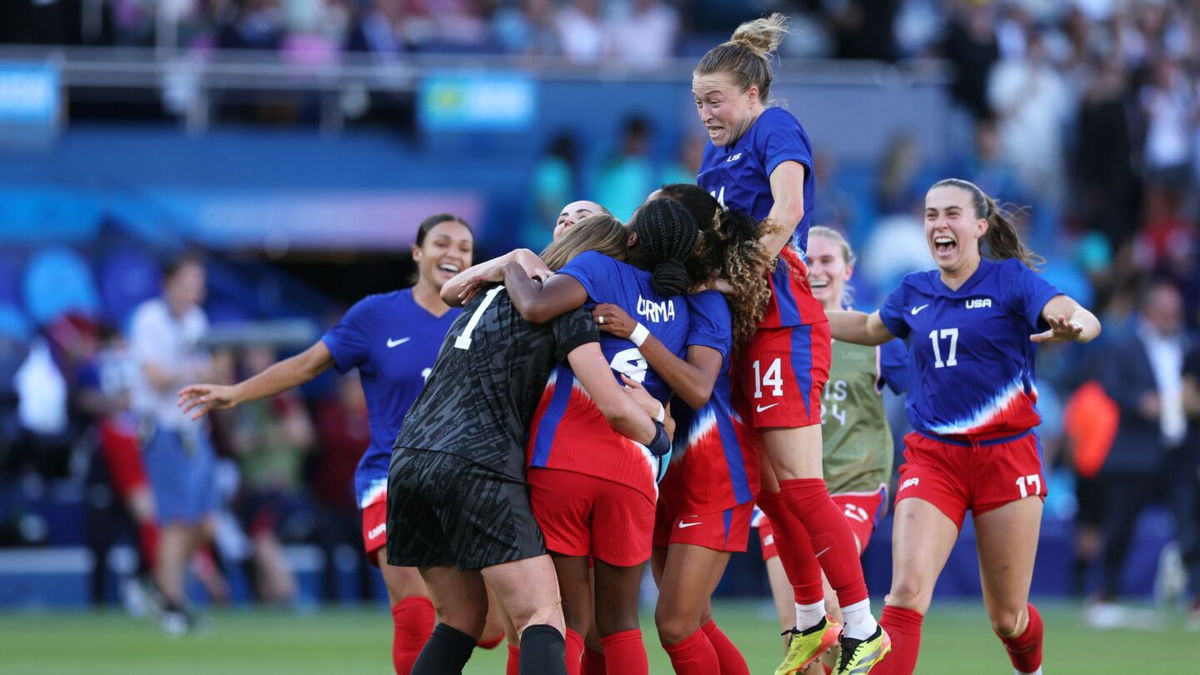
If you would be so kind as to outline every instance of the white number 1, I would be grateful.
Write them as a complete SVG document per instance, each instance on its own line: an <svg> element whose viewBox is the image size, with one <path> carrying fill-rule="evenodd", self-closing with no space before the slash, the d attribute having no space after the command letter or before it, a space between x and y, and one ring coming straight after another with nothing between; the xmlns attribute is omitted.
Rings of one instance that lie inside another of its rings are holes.
<svg viewBox="0 0 1200 675"><path fill-rule="evenodd" d="M940 330L940 337L938 329L930 330L929 335L935 357L935 367L938 368L957 366L956 353L958 337L959 332L957 328L946 328ZM950 338L949 353L947 360L943 363L939 342L939 338Z"/></svg>
<svg viewBox="0 0 1200 675"><path fill-rule="evenodd" d="M483 313L490 305L496 296L504 287L498 285L488 291L479 305L471 316L462 334L457 337L454 344L455 348L465 350L469 350L471 346L471 335L476 327Z"/></svg>

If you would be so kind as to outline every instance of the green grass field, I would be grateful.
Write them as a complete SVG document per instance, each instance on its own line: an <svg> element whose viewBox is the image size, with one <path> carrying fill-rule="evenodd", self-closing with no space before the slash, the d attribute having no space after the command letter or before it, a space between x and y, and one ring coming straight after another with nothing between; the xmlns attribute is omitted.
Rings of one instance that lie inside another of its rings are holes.
<svg viewBox="0 0 1200 675"><path fill-rule="evenodd" d="M390 620L382 606L348 610L322 610L310 614L231 609L210 614L204 631L184 638L168 638L148 622L131 619L121 613L0 613L0 674L160 675L250 673L298 675L327 672L337 675L390 673ZM1048 604L1042 609L1048 636L1045 653L1047 675L1113 673L1200 674L1200 634L1185 632L1180 622L1160 631L1093 632L1083 628L1078 606ZM919 672L923 675L1009 674L1013 673L980 605L940 605L926 621ZM752 673L771 673L781 651L765 604L721 604L716 609L717 619L747 657ZM506 652L501 649L476 652L465 672L471 675L503 675ZM651 619L644 616L652 673L671 673L669 663L654 639Z"/></svg>

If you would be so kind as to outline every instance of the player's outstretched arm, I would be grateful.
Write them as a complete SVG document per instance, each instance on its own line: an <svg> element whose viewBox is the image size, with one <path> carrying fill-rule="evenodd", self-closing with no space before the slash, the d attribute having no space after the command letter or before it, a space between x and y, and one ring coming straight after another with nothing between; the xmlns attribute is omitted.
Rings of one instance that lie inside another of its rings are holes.
<svg viewBox="0 0 1200 675"><path fill-rule="evenodd" d="M537 324L544 323L569 311L580 307L588 300L587 292L579 281L569 275L555 274L543 283L529 277L521 266L515 263L507 263L501 269L504 283L510 299L517 310L526 321Z"/></svg>
<svg viewBox="0 0 1200 675"><path fill-rule="evenodd" d="M568 363L577 378L611 426L619 433L646 446L654 439L656 428L649 414L631 397L625 393L613 377L598 342L591 342L575 348L568 355Z"/></svg>
<svg viewBox="0 0 1200 675"><path fill-rule="evenodd" d="M194 384L183 387L178 393L177 404L185 414L191 413L192 419L197 419L211 410L229 409L245 402L275 395L311 380L333 364L332 355L323 341L319 341L303 352L274 364L256 375L234 385Z"/></svg>
<svg viewBox="0 0 1200 675"><path fill-rule="evenodd" d="M1058 295L1047 302L1041 313L1042 318L1049 324L1050 330L1030 335L1030 340L1036 343L1072 341L1082 343L1089 342L1101 333L1101 325L1097 317L1070 297L1065 295Z"/></svg>
<svg viewBox="0 0 1200 675"><path fill-rule="evenodd" d="M699 410L708 402L723 363L723 357L718 350L704 346L688 346L688 360L680 359L650 333L638 348L648 364L659 374L672 390L678 396L694 410ZM603 303L596 306L592 313L600 330L628 340L638 324L621 308L615 304Z"/></svg>
<svg viewBox="0 0 1200 675"><path fill-rule="evenodd" d="M834 339L857 344L872 346L880 345L894 338L881 319L878 311L868 314L857 311L826 311L830 323L831 337Z"/></svg>
<svg viewBox="0 0 1200 675"><path fill-rule="evenodd" d="M498 271L504 264L515 263L521 266L529 277L545 279L553 273L537 255L528 249L517 249L502 256L473 266L459 273L444 284L440 293L443 301L449 305L459 307L464 305L487 281L501 281Z"/></svg>

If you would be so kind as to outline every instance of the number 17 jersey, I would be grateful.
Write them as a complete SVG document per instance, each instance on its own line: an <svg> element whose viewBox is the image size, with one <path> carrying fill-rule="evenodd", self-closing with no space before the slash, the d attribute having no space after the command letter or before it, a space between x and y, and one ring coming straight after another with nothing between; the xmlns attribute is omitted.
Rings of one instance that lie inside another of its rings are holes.
<svg viewBox="0 0 1200 675"><path fill-rule="evenodd" d="M1048 301L1062 292L1017 260L994 261L983 259L974 274L959 289L951 289L941 281L938 269L906 275L878 312L884 324L893 335L909 342L909 391L906 405L910 424L915 430L941 436L959 436L983 441L1023 433L1039 424L1034 363L1037 348L1029 336L1046 328L1040 314Z"/></svg>

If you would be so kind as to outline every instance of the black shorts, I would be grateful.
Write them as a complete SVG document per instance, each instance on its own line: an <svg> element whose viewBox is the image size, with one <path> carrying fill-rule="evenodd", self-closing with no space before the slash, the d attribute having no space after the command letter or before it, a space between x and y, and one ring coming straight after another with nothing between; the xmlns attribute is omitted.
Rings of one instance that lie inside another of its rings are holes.
<svg viewBox="0 0 1200 675"><path fill-rule="evenodd" d="M503 563L535 557L546 553L542 534L533 516L525 483L450 453L409 449L396 449L389 469L387 520L387 558L390 565L415 567L456 566L461 570L475 570Z"/></svg>

